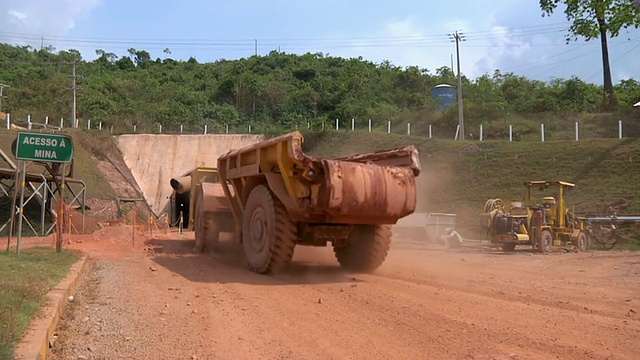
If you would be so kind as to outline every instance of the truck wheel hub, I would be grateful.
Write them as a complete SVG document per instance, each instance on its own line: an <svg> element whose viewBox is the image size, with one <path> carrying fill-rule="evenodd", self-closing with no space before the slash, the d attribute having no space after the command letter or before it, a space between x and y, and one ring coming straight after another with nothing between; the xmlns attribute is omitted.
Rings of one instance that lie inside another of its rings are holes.
<svg viewBox="0 0 640 360"><path fill-rule="evenodd" d="M251 226L251 237L253 245L256 250L260 250L264 247L266 242L265 239L266 227L264 213L261 209L256 209L252 217Z"/></svg>

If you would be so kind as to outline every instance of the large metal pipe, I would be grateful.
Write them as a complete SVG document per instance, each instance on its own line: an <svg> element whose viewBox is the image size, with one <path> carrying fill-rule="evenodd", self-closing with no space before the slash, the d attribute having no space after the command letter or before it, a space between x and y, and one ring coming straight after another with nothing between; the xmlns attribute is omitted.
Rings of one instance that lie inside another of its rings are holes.
<svg viewBox="0 0 640 360"><path fill-rule="evenodd" d="M183 176L185 177L173 178L170 181L171 187L174 189L177 194L182 194L186 192L189 192L191 187L191 176Z"/></svg>

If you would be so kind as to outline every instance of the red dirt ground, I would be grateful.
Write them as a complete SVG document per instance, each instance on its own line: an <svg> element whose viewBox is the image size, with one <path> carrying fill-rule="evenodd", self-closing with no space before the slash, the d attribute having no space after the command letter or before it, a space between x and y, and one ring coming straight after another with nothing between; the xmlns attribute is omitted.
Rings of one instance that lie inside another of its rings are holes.
<svg viewBox="0 0 640 360"><path fill-rule="evenodd" d="M297 248L292 265L284 273L268 276L255 274L246 269L241 253L235 244L228 242L221 253L192 254L193 234L156 231L152 237L141 232L134 234L130 226L114 225L89 235L74 235L65 247L83 250L92 257L71 310L64 318L53 352L53 359L175 358L184 359L415 359L422 358L445 359L636 359L640 353L640 255L636 252L604 252L536 254L523 250L508 254L474 244L448 251L416 241L396 239L386 263L373 274L347 273L339 268L329 248ZM54 245L51 238L24 239L23 246Z"/></svg>

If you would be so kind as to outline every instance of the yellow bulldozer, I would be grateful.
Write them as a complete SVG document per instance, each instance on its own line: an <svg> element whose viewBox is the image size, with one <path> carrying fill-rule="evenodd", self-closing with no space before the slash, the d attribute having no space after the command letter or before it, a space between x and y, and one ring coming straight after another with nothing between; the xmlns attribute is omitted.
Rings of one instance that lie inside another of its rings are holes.
<svg viewBox="0 0 640 360"><path fill-rule="evenodd" d="M580 251L587 251L590 245L589 233L586 228L587 224L584 220L579 218L568 208L565 198L566 193L575 187L573 183L562 181L529 181L524 184L525 190L524 198L520 200L503 200L499 198L490 199L486 201L481 215L483 224L486 228L486 238L493 244L500 245L505 252L514 251L517 245L529 245L539 252L545 253L550 252L556 247L574 246ZM552 189L552 194L545 192L542 196L536 196L535 191L543 192Z"/></svg>

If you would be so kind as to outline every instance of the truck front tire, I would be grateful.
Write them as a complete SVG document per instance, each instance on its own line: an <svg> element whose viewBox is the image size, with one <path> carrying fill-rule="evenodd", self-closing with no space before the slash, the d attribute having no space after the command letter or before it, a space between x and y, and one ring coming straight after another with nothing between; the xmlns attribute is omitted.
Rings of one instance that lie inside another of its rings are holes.
<svg viewBox="0 0 640 360"><path fill-rule="evenodd" d="M244 250L250 269L255 272L263 274L277 271L287 266L292 259L297 237L297 228L295 223L291 220L285 207L265 185L257 185L250 193L243 212L242 231L242 241Z"/></svg>

